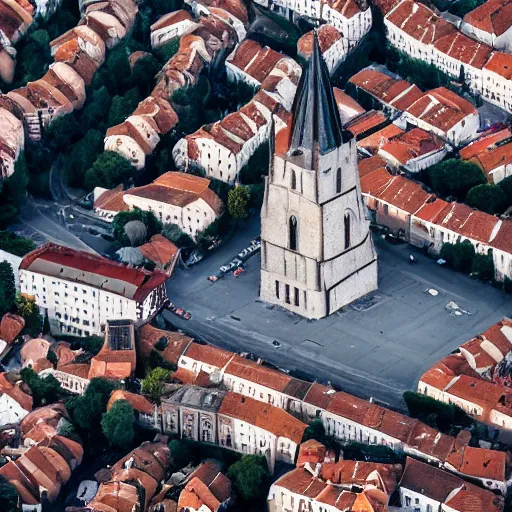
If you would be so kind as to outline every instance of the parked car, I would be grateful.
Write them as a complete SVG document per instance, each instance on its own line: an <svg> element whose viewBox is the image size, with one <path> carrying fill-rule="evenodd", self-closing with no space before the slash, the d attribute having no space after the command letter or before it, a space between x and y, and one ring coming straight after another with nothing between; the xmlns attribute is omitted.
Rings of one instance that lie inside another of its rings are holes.
<svg viewBox="0 0 512 512"><path fill-rule="evenodd" d="M236 278L240 276L244 271L244 268L241 266L240 266L233 272L233 276Z"/></svg>
<svg viewBox="0 0 512 512"><path fill-rule="evenodd" d="M200 262L204 257L198 250L196 250L192 252L191 256L187 259L186 264L187 266L191 266L196 264Z"/></svg>
<svg viewBox="0 0 512 512"><path fill-rule="evenodd" d="M239 258L235 258L227 264L220 267L220 271L223 273L226 273L236 268L243 263L242 262Z"/></svg>
<svg viewBox="0 0 512 512"><path fill-rule="evenodd" d="M216 275L212 275L207 278L207 279L212 282L214 282L218 280L219 279Z"/></svg>

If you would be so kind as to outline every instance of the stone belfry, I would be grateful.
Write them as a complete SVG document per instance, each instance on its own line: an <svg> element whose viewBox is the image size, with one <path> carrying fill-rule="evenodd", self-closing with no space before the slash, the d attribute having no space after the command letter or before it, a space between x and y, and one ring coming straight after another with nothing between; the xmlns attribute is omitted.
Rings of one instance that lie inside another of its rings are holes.
<svg viewBox="0 0 512 512"><path fill-rule="evenodd" d="M316 34L311 56L303 72L295 97L291 132L280 131L275 141L261 214L261 234L262 242L260 299L276 304L310 319L318 319L329 315L357 299L377 289L377 259L361 194L357 163L356 140L350 132L343 129L326 65L321 55Z"/></svg>

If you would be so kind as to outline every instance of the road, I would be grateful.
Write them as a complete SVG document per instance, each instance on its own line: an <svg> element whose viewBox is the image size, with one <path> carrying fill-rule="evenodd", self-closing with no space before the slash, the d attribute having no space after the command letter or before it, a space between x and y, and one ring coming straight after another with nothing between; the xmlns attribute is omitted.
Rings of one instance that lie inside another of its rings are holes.
<svg viewBox="0 0 512 512"><path fill-rule="evenodd" d="M366 398L370 397L397 409L403 409L402 392L414 388L420 375L441 358L450 353L461 344L505 316L512 315L512 301L499 290L437 265L434 261L407 245L394 246L376 236L375 240L379 259L379 291L368 301L348 307L326 319L309 321L276 307L267 305L258 300L259 282L259 254L248 261L245 273L237 279L229 275L213 284L205 279L242 249L259 233L259 219L252 219L247 228L208 258L191 269L178 271L168 282L167 288L170 301L192 312L192 319L187 322L168 312L163 317L188 334L232 351L249 351L283 368L294 369L323 382L328 381L350 393ZM452 301L467 313L458 316L445 306ZM407 257L412 251L417 258L418 264L410 264ZM426 292L431 287L439 292L436 297ZM274 348L273 340L280 342L280 348Z"/></svg>

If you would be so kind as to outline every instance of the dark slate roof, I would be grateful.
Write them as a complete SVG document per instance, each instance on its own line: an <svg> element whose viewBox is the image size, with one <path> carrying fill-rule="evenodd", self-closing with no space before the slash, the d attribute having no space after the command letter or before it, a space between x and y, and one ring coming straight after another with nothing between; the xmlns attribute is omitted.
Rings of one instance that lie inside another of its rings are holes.
<svg viewBox="0 0 512 512"><path fill-rule="evenodd" d="M318 142L319 154L325 154L342 145L342 125L330 80L328 70L320 51L317 35L315 30L312 53L307 65L302 74L295 97L293 108L293 124L290 145L290 151L292 155L301 151L313 152L315 142Z"/></svg>
<svg viewBox="0 0 512 512"><path fill-rule="evenodd" d="M299 399L303 400L310 389L312 385L312 383L293 378L292 378L285 388L283 392L288 395Z"/></svg>

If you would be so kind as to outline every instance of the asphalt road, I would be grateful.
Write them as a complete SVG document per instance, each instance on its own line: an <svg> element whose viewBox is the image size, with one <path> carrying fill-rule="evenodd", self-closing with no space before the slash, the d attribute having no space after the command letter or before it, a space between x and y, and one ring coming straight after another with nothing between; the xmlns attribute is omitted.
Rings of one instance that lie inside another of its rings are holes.
<svg viewBox="0 0 512 512"><path fill-rule="evenodd" d="M402 392L414 388L420 375L438 360L453 351L463 342L478 334L503 317L512 315L512 300L493 287L439 266L432 260L407 245L393 246L376 235L375 240L379 257L379 291L369 300L350 306L326 319L309 321L278 308L264 304L258 299L259 285L259 254L249 260L244 274L236 279L231 274L212 284L206 279L241 250L259 233L259 219L252 219L247 228L208 258L191 269L178 271L167 283L169 300L192 312L192 319L187 322L168 312L163 317L188 334L232 351L249 351L282 368L299 370L313 379L331 383L353 394L366 398L371 397L394 408L403 409ZM458 315L446 307L452 300L464 312ZM409 264L408 257L412 251L417 258L418 264ZM426 292L431 287L439 292L436 297ZM274 339L280 343L279 349L273 346Z"/></svg>

